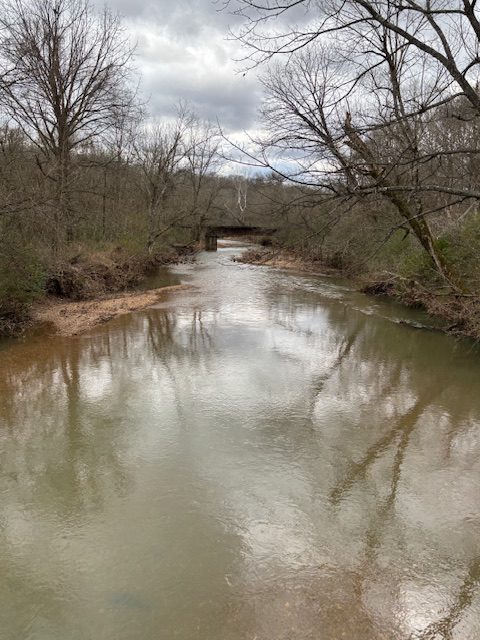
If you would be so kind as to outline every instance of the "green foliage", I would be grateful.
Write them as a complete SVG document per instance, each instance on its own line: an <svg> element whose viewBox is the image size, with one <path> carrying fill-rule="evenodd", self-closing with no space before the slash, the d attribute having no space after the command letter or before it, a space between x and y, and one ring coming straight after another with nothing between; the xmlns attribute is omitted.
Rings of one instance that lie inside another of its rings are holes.
<svg viewBox="0 0 480 640"><path fill-rule="evenodd" d="M432 264L430 256L421 248L415 247L398 256L397 272L405 278L409 278L416 279L422 282L429 282L438 278Z"/></svg>
<svg viewBox="0 0 480 640"><path fill-rule="evenodd" d="M411 234L405 234L404 230L400 228L381 249L376 256L374 266L376 270L384 270L393 272L405 279L417 282L428 288L436 289L445 285L430 256ZM438 255L444 262L453 273L456 261L453 243L450 238L443 236L435 240L435 248Z"/></svg>
<svg viewBox="0 0 480 640"><path fill-rule="evenodd" d="M398 229L388 240L382 244L374 256L373 262L375 266L382 268L394 269L398 263L404 260L405 256L409 255L418 248L416 243L412 242L411 234L406 233L404 229ZM371 244L367 239L366 244Z"/></svg>
<svg viewBox="0 0 480 640"><path fill-rule="evenodd" d="M8 333L18 323L24 321L28 313L28 306L44 292L45 273L41 263L32 246L23 244L19 239L14 237L15 239L0 243L0 332Z"/></svg>
<svg viewBox="0 0 480 640"><path fill-rule="evenodd" d="M480 284L480 214L477 213L448 229L444 238L442 238L445 246L445 251L449 261L456 274L463 279L469 288L474 292L478 291Z"/></svg>

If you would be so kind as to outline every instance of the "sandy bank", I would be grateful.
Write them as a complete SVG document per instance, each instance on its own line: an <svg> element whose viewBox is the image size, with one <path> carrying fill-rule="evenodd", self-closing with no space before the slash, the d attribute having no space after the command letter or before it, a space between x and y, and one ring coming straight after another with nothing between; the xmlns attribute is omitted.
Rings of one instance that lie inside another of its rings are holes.
<svg viewBox="0 0 480 640"><path fill-rule="evenodd" d="M35 324L44 324L51 326L50 333L66 336L76 335L84 332L117 316L146 308L155 304L169 293L190 288L190 285L174 285L146 291L116 294L102 297L98 299L83 301L70 301L50 297L35 304L32 310L32 319Z"/></svg>

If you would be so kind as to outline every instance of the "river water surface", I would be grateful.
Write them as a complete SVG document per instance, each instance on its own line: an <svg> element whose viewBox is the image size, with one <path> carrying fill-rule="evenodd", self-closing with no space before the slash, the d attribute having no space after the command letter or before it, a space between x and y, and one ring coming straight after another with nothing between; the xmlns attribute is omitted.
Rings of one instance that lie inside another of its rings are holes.
<svg viewBox="0 0 480 640"><path fill-rule="evenodd" d="M426 318L387 302L358 294L342 281L233 263L229 258L238 249L226 248L215 254L201 254L196 265L179 265L170 271L169 281L189 282L197 288L176 293L154 308L121 317L82 336L70 338L36 336L0 345L0 640L400 640L479 640L480 628L480 352L469 343L416 327Z"/></svg>

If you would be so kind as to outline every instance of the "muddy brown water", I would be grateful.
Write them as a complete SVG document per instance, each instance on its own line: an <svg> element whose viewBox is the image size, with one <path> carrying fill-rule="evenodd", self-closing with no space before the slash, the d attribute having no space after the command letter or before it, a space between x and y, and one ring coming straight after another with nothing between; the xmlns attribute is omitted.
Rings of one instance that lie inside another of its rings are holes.
<svg viewBox="0 0 480 640"><path fill-rule="evenodd" d="M175 266L170 277L198 288L178 293L156 307L121 317L80 337L66 338L31 337L20 342L3 342L0 354L0 640L387 640L422 639L479 640L480 628L480 352L473 344L419 328L428 321L422 314L354 292L347 282L232 263L229 257L239 249L226 247L215 254L201 254L197 264Z"/></svg>

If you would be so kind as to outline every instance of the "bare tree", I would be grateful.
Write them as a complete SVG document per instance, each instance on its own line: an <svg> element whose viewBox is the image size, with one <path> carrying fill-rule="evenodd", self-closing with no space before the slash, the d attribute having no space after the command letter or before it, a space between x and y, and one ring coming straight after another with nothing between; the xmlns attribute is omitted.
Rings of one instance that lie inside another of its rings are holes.
<svg viewBox="0 0 480 640"><path fill-rule="evenodd" d="M131 106L132 96L126 86L132 52L118 17L105 10L101 16L96 15L87 0L6 0L2 3L0 19L0 102L8 117L16 123L39 150L38 162L43 172L54 184L55 203L54 214L54 248L58 249L63 228L68 242L74 238L75 214L71 198L73 175L73 153L93 139L97 141L111 127L119 112Z"/></svg>
<svg viewBox="0 0 480 640"><path fill-rule="evenodd" d="M260 142L260 150L256 157L263 165L282 173L291 181L319 188L332 199L359 198L384 199L386 211L395 211L401 220L392 229L401 228L413 234L430 257L435 269L446 284L457 292L463 288L452 273L428 219L468 198L480 199L480 186L475 179L466 180L462 174L446 176L444 157L452 164L457 158L470 163L480 152L476 140L450 136L449 144L432 144L432 133L441 117L446 126L454 119L470 122L479 114L478 72L480 31L475 3L433 0L427 2L350 0L331 3L236 0L228 5L247 20L237 36L249 49L247 60L256 65L286 53L284 64L272 64L263 76L267 95L263 113L270 137ZM289 26L288 18L301 8L304 13L301 25ZM290 166L286 169L285 157L290 157Z"/></svg>
<svg viewBox="0 0 480 640"><path fill-rule="evenodd" d="M455 99L463 95L470 108L469 112L464 107L461 114L450 114L463 119L472 119L480 114L479 72L480 58L480 17L476 0L335 0L329 3L306 0L227 0L226 6L235 14L244 18L243 26L234 34L247 48L244 64L257 65L283 55L287 59L302 50L319 44L332 52L332 61L340 56L348 59L360 79L388 64L387 59L379 60L370 50L369 43L386 34L395 40L398 54L406 47L416 50L423 62L420 68L410 69L420 83L430 76L442 79L441 86L436 87L436 100L427 99L417 104L418 114L447 103L459 104ZM480 199L479 189L458 189L433 182L423 188L460 196L465 194ZM408 109L401 118L407 118L414 113ZM465 149L456 149L455 154L465 153Z"/></svg>
<svg viewBox="0 0 480 640"><path fill-rule="evenodd" d="M138 135L135 144L135 156L141 172L141 187L146 200L147 216L147 235L146 244L149 253L153 253L158 240L178 222L180 218L178 210L170 220L167 204L178 187L176 175L186 158L188 149L187 137L193 123L194 117L185 106L180 105L175 121L159 124L145 125ZM186 213L181 215L186 218Z"/></svg>
<svg viewBox="0 0 480 640"><path fill-rule="evenodd" d="M278 54L292 54L320 39L324 42L333 36L334 41L344 37L346 42L350 42L352 30L367 39L372 31L381 28L392 32L427 55L433 61L444 67L454 81L476 109L480 108L480 100L476 87L478 76L480 28L480 21L476 0L337 0L331 2L318 2L310 0L226 0L225 5L232 13L243 18L243 25L236 35L250 50L251 60L254 64L263 62Z"/></svg>
<svg viewBox="0 0 480 640"><path fill-rule="evenodd" d="M209 122L202 122L195 118L191 122L187 136L185 166L188 181L190 185L190 213L193 230L193 240L198 241L221 186L215 175L219 160L218 154L220 141L218 131Z"/></svg>

